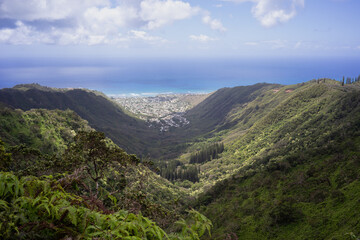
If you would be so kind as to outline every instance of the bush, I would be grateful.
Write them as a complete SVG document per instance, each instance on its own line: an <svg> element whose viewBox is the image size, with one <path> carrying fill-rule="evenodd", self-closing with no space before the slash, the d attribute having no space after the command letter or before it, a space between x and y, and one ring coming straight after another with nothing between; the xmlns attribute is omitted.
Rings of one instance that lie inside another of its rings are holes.
<svg viewBox="0 0 360 240"><path fill-rule="evenodd" d="M54 180L52 176L43 177L45 181L35 177L22 177L21 179L10 173L0 172L0 216L0 239L7 239L21 238L26 239L59 239L63 238L72 239L147 239L156 240L169 239L180 240L184 239L197 240L207 232L210 236L210 231L212 226L211 221L201 214L194 210L189 210L189 219L177 221L182 228L181 233L168 235L159 227L153 222L140 214L136 215L123 210L106 214L104 212L95 210L94 206L96 202L90 204L81 197L64 191L59 181Z"/></svg>
<svg viewBox="0 0 360 240"><path fill-rule="evenodd" d="M271 221L271 225L285 225L294 222L300 218L301 214L299 210L295 208L291 202L287 201L281 201L281 202L274 206L271 210L269 214Z"/></svg>

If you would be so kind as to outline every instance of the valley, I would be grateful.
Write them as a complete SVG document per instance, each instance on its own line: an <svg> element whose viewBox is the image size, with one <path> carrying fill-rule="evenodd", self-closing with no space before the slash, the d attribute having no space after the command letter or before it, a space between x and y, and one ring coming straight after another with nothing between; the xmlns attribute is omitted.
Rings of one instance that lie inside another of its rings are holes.
<svg viewBox="0 0 360 240"><path fill-rule="evenodd" d="M360 87L357 81L346 84L330 79L321 79L292 85L260 84L221 89L208 95L161 95L156 97L111 99L99 93L77 89L63 90L29 86L24 86L0 90L0 138L4 141L1 168L7 171L12 171L19 177L31 174L40 178L45 175L57 176L65 171L73 181L85 184L74 189L65 184L67 190L78 195L82 192L89 195L85 200L96 199L102 203L96 207L104 213L118 209L126 209L135 214L142 213L170 233L176 230L175 223L178 219L191 217L184 211L190 207L204 215L202 226L212 222L212 234L202 231L203 239L347 239L350 234L359 235L359 220L360 154ZM90 146L97 150L98 158L87 155ZM81 166L85 169L101 168L103 172L85 171L81 174ZM11 152L12 164L8 164L5 160ZM98 192L98 196L92 195L87 189ZM79 163L79 168L71 164L72 160ZM182 117L174 121L177 113ZM93 130L106 133L101 135Z"/></svg>
<svg viewBox="0 0 360 240"><path fill-rule="evenodd" d="M213 0L209 1L179 0L0 0L0 240L360 240L360 60L360 0Z"/></svg>

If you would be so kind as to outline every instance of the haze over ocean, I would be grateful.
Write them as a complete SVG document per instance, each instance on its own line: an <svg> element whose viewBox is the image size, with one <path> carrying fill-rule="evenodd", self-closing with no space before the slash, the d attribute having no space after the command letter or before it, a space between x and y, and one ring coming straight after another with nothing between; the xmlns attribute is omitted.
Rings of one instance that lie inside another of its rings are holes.
<svg viewBox="0 0 360 240"><path fill-rule="evenodd" d="M342 76L357 77L360 73L360 58L293 58L243 59L237 58L203 59L111 59L88 60L82 59L47 59L43 58L33 59L0 59L0 88L11 87L17 84L28 83L38 83L46 86L62 88L75 88L80 87L98 90L110 95L128 95L132 93L138 94L151 95L158 93L172 92L176 93L199 92L209 92L220 88L254 84L258 82L289 84L304 82L316 78L328 77L340 80Z"/></svg>
<svg viewBox="0 0 360 240"><path fill-rule="evenodd" d="M321 1L299 0L222 0L205 1L185 0L61 0L0 0L0 88L11 87L17 84L26 83L36 83L52 87L80 87L99 90L109 94L180 92L208 92L221 88L265 82L287 84L303 82L316 78L328 77L340 80L343 76L356 77L360 74L360 33L358 29L360 0L331 0Z"/></svg>

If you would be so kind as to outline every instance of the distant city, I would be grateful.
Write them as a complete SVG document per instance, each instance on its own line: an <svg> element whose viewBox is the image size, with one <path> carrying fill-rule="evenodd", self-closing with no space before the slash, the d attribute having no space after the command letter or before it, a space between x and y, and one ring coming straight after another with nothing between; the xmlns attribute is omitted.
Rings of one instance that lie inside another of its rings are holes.
<svg viewBox="0 0 360 240"><path fill-rule="evenodd" d="M160 131L163 132L169 131L170 127L181 127L186 125L190 123L184 116L185 112L196 104L199 99L204 98L209 94L193 94L188 93L184 94L160 94L154 97L144 97L140 96L134 97L112 97L113 100L119 104L126 110L134 114L139 118L148 122L149 127L154 127L159 128Z"/></svg>

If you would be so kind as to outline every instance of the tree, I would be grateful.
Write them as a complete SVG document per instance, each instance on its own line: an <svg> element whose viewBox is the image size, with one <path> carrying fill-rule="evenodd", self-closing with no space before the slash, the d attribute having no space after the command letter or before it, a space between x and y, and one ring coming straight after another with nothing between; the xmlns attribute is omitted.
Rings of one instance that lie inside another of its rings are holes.
<svg viewBox="0 0 360 240"><path fill-rule="evenodd" d="M208 146L195 153L193 153L190 157L190 164L197 163L203 163L212 159L214 159L218 158L218 154L222 153L224 150L224 144L222 143L215 143L213 144Z"/></svg>
<svg viewBox="0 0 360 240"><path fill-rule="evenodd" d="M37 149L21 144L22 145L18 145L9 147L8 152L10 152L12 157L11 164L6 171L11 171L15 173L15 174L19 176L30 175L37 176L46 175L54 173L54 170L52 169L53 165L52 166L53 160L57 157L54 155L50 155L44 154Z"/></svg>
<svg viewBox="0 0 360 240"><path fill-rule="evenodd" d="M351 84L352 83L352 79L349 77L347 77L346 82L346 84Z"/></svg>
<svg viewBox="0 0 360 240"><path fill-rule="evenodd" d="M65 153L64 158L63 164L65 169L72 171L84 165L88 176L94 181L95 185L95 196L96 198L99 191L99 180L104 177L105 172L109 167L110 164L115 162L121 165L125 165L128 163L138 163L139 159L134 155L130 155L126 154L123 150L116 146L108 146L104 133L95 131L89 132L84 132L82 131L77 134L74 139L74 143L69 147Z"/></svg>
<svg viewBox="0 0 360 240"><path fill-rule="evenodd" d="M5 151L4 143L0 138L0 170L5 170L10 166L11 162L11 154L10 154Z"/></svg>

